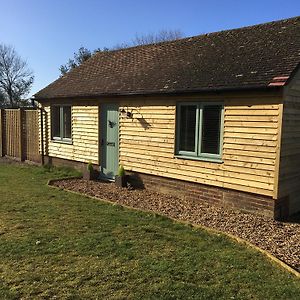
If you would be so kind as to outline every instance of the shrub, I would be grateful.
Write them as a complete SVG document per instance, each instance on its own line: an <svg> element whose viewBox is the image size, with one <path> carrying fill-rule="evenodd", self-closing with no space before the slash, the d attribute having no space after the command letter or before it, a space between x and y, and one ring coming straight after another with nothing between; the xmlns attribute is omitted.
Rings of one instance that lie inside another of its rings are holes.
<svg viewBox="0 0 300 300"><path fill-rule="evenodd" d="M93 165L90 161L87 166L87 170L90 172L91 172L95 169L93 169Z"/></svg>
<svg viewBox="0 0 300 300"><path fill-rule="evenodd" d="M125 176L125 170L123 166L121 165L120 164L118 172L118 176L122 177Z"/></svg>

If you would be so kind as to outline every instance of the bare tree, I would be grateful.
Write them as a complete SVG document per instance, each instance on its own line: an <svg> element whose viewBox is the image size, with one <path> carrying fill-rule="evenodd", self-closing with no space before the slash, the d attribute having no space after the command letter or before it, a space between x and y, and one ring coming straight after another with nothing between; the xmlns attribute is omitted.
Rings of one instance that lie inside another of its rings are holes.
<svg viewBox="0 0 300 300"><path fill-rule="evenodd" d="M170 41L180 39L184 37L184 35L181 30L162 30L157 33L141 34L136 34L134 39L131 40L131 42L118 44L112 47L110 50L116 50L141 45L155 44L156 43Z"/></svg>
<svg viewBox="0 0 300 300"><path fill-rule="evenodd" d="M136 34L135 38L132 41L132 45L135 46L140 45L144 45L162 42L176 40L184 37L183 33L179 30L162 30L155 34L151 33L146 35Z"/></svg>
<svg viewBox="0 0 300 300"><path fill-rule="evenodd" d="M24 96L28 94L32 85L34 77L32 71L29 70L26 62L22 60L13 47L2 44L0 44L0 91L2 95L4 95L5 100L12 106L18 105Z"/></svg>
<svg viewBox="0 0 300 300"><path fill-rule="evenodd" d="M4 93L0 90L0 108L5 105L5 97Z"/></svg>

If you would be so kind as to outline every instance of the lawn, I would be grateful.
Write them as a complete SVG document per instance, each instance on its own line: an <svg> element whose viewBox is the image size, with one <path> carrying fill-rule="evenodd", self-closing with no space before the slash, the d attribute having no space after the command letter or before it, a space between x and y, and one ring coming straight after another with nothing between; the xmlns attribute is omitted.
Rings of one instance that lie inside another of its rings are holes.
<svg viewBox="0 0 300 300"><path fill-rule="evenodd" d="M73 172L66 170L50 170L39 167L0 163L0 285L1 299L42 299L167 299L299 299L300 289L300 281L259 253L225 237L174 222L164 217L149 213L138 212L48 187L46 183L48 179L69 175Z"/></svg>

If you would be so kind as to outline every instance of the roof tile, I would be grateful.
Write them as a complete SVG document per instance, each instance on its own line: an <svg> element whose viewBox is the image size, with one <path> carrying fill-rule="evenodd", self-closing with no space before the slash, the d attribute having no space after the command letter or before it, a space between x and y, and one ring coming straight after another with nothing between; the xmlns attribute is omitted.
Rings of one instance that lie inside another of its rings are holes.
<svg viewBox="0 0 300 300"><path fill-rule="evenodd" d="M284 85L300 62L300 17L293 18L242 28L211 33L179 40L98 53L85 62L37 93L36 98L41 99L65 97L84 97L104 95L187 92L229 89L269 87Z"/></svg>

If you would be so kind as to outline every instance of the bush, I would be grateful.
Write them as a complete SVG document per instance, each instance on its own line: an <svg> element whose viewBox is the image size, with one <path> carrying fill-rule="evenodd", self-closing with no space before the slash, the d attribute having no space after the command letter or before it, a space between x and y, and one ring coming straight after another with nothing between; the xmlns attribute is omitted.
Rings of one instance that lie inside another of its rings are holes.
<svg viewBox="0 0 300 300"><path fill-rule="evenodd" d="M122 177L125 176L125 170L123 166L121 164L118 171L118 176Z"/></svg>
<svg viewBox="0 0 300 300"><path fill-rule="evenodd" d="M93 167L92 163L90 161L87 166L87 170L90 172L92 172L94 170Z"/></svg>

